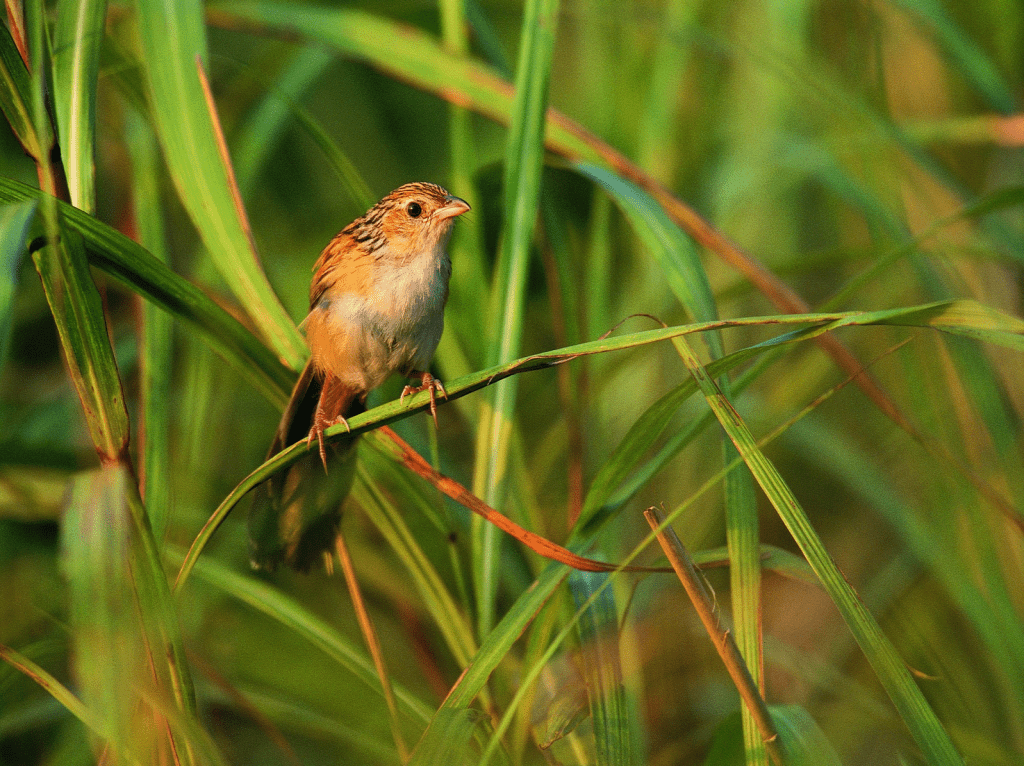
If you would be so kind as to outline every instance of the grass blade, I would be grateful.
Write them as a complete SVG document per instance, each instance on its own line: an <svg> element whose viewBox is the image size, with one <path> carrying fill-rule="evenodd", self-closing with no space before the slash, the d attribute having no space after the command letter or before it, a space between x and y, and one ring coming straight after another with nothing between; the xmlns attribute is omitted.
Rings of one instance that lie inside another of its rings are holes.
<svg viewBox="0 0 1024 766"><path fill-rule="evenodd" d="M505 214L498 260L492 283L491 301L488 316L496 334L488 360L492 364L510 361L518 355L522 339L525 292L530 250L538 212L544 151L544 131L550 73L557 22L558 0L529 0L525 10L516 84L516 95L506 147L503 186ZM476 488L486 503L493 507L501 504L506 474L516 388L515 381L507 381L495 387L478 438ZM486 636L494 622L499 564L497 531L491 526L474 520L473 545L473 580L476 599L478 636Z"/></svg>
<svg viewBox="0 0 1024 766"><path fill-rule="evenodd" d="M108 335L101 297L90 275L81 237L64 227L59 244L45 246L32 255L60 335L62 347L69 371L82 405L93 442L103 462L109 465L127 457L129 422L119 375Z"/></svg>
<svg viewBox="0 0 1024 766"><path fill-rule="evenodd" d="M36 199L0 207L0 368L5 360L13 315L13 302L22 258L26 252L31 229L36 218L36 213L38 204Z"/></svg>
<svg viewBox="0 0 1024 766"><path fill-rule="evenodd" d="M220 273L271 346L294 369L300 368L307 354L303 340L271 288L257 260L247 219L236 195L231 168L218 148L222 145L215 113L210 110L201 73L207 59L206 42L201 3L194 1L170 3L139 0L135 5L139 20L142 42L149 54L143 60L157 133L178 192Z"/></svg>
<svg viewBox="0 0 1024 766"><path fill-rule="evenodd" d="M61 0L57 3L53 60L54 109L71 203L90 214L95 208L94 134L95 130L96 87L101 44L103 40L107 0Z"/></svg>
<svg viewBox="0 0 1024 766"><path fill-rule="evenodd" d="M962 764L963 761L897 652L832 560L796 498L778 472L762 453L741 417L721 393L684 338L675 341L690 371L722 426L727 433L837 607L929 764Z"/></svg>
<svg viewBox="0 0 1024 766"><path fill-rule="evenodd" d="M283 408L291 388L293 377L272 352L239 322L222 309L199 289L173 272L138 244L104 223L65 203L57 203L64 225L83 238L91 264L196 329L207 342L269 399ZM0 177L0 201L15 202L45 198L44 193L8 178Z"/></svg>

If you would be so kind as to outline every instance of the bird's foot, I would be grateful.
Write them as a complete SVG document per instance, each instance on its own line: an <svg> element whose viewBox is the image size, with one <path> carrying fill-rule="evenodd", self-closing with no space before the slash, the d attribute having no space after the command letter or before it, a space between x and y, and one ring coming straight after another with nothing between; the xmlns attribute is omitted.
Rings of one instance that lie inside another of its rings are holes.
<svg viewBox="0 0 1024 766"><path fill-rule="evenodd" d="M406 385L403 390L400 397L400 403L404 402L405 395L413 395L425 390L429 391L430 401L430 411L435 424L435 429L437 427L436 406L436 393L439 391L442 397L447 398L447 393L441 381L435 378L428 372L422 372L414 371L409 377L419 377L421 382L420 386L415 387L411 385Z"/></svg>
<svg viewBox="0 0 1024 766"><path fill-rule="evenodd" d="M332 419L323 417L317 412L312 426L307 437L306 442L307 446L311 444L314 438L318 440L319 446L319 453L326 472L327 468L326 450L324 440L324 431L331 426L340 423L344 425L347 431L352 432L346 420L341 414Z"/></svg>

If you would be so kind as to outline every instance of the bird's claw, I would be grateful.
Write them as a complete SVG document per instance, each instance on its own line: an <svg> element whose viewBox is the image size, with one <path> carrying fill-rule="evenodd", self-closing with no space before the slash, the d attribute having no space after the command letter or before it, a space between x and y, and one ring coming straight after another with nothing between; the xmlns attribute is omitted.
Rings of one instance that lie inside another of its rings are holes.
<svg viewBox="0 0 1024 766"><path fill-rule="evenodd" d="M326 451L324 439L324 432L328 427L339 423L343 424L348 432L352 432L345 418L339 415L334 419L330 421L326 420L315 419L314 423L308 434L306 441L308 447L316 437L319 444L319 453L326 473L327 471L327 464Z"/></svg>
<svg viewBox="0 0 1024 766"><path fill-rule="evenodd" d="M407 395L413 395L425 390L429 391L430 403L430 411L436 428L438 427L437 420L436 392L440 392L441 396L447 399L448 395L441 381L435 378L429 373L421 373L421 386L406 385L403 390L400 396L400 403L404 403L404 397Z"/></svg>

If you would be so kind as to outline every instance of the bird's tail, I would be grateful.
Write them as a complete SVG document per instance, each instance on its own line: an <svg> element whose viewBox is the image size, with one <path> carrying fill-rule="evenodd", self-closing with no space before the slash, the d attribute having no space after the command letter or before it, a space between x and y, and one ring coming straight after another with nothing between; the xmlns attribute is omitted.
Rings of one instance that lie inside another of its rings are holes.
<svg viewBox="0 0 1024 766"><path fill-rule="evenodd" d="M333 548L341 516L341 506L350 489L354 476L356 438L334 440L326 446L329 468L326 472L317 450L310 451L288 468L276 474L255 489L248 524L252 567L270 570L283 563L305 572L324 558ZM289 445L307 438L322 393L323 381L310 361L304 368L292 392L268 452L268 459ZM352 416L363 408L357 393L337 388L337 381L332 381L335 385L329 388L327 405L331 415Z"/></svg>

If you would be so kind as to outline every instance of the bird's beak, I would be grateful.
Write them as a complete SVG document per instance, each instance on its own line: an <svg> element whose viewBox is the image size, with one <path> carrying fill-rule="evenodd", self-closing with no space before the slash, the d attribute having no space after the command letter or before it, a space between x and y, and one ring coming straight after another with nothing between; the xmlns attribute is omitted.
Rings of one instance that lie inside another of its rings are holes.
<svg viewBox="0 0 1024 766"><path fill-rule="evenodd" d="M440 220L444 220L458 216L470 210L470 205L460 198L450 195L445 197L445 205L435 211L434 218Z"/></svg>

